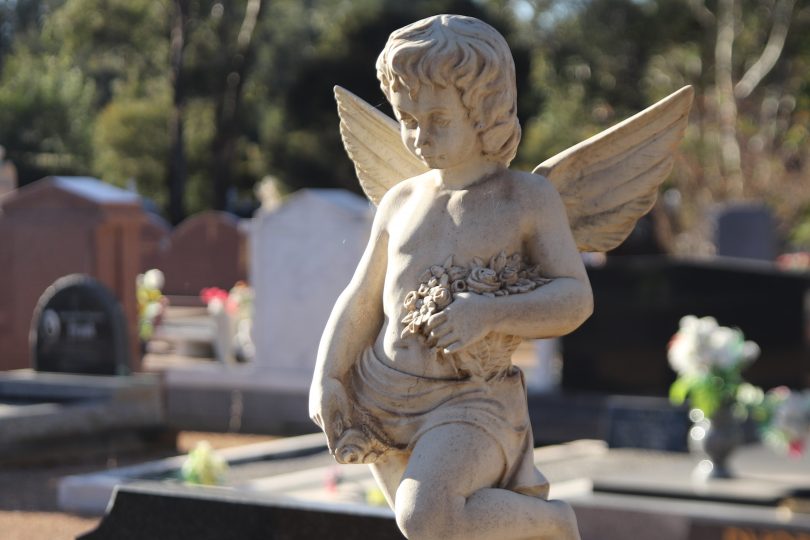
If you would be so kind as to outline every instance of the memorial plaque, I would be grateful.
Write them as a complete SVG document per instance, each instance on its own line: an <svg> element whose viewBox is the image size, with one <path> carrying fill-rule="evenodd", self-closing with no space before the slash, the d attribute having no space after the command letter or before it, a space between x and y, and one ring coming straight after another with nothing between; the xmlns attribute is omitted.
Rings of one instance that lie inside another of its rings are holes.
<svg viewBox="0 0 810 540"><path fill-rule="evenodd" d="M691 424L688 418L687 412L684 408L668 407L661 407L660 403L652 404L624 402L616 400L608 405L608 430L607 442L611 448L640 448L665 451L687 451L687 435Z"/></svg>
<svg viewBox="0 0 810 540"><path fill-rule="evenodd" d="M35 308L30 337L34 370L41 371L101 375L124 375L129 373L129 356L126 321L120 304L111 292L99 282L86 275L74 274L59 279L45 291Z"/></svg>

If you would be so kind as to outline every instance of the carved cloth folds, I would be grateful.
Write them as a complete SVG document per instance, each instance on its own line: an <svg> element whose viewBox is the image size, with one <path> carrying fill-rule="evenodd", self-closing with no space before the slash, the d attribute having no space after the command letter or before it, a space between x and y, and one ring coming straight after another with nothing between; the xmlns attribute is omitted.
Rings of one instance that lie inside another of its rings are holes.
<svg viewBox="0 0 810 540"><path fill-rule="evenodd" d="M496 442L502 452L504 467L498 487L532 496L547 498L548 482L533 464L533 438L528 414L525 384L522 371L514 366L505 374L486 380L479 378L453 379L441 379L418 376L399 371L382 362L369 347L352 369L352 389L363 420L374 424L371 431L379 433L379 442L389 450L404 450L410 452L423 434L440 425L459 423L471 425Z"/></svg>

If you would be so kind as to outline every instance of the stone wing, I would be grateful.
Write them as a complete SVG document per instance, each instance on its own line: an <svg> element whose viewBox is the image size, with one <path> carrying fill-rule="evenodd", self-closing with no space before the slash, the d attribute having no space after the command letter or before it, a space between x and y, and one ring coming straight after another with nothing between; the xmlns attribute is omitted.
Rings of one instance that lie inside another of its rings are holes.
<svg viewBox="0 0 810 540"><path fill-rule="evenodd" d="M566 207L573 235L580 251L608 251L619 245L631 232L637 220L651 209L656 199L659 185L665 180L672 168L675 151L685 132L694 92L691 86L686 86L643 111L543 162L533 172L546 177L556 186Z"/></svg>
<svg viewBox="0 0 810 540"><path fill-rule="evenodd" d="M393 120L354 94L339 86L335 86L334 90L340 118L340 131L344 146L355 167L362 189L370 200L377 205L388 190L401 181L421 174L429 170L427 166L409 152L401 140L397 123Z"/></svg>

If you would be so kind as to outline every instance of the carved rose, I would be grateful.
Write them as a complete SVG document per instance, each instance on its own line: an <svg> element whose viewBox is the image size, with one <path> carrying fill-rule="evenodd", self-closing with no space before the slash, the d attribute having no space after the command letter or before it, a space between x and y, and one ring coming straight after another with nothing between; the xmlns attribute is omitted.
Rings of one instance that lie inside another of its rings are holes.
<svg viewBox="0 0 810 540"><path fill-rule="evenodd" d="M455 293L467 291L467 282L463 279L458 279L452 283L451 288L451 292Z"/></svg>
<svg viewBox="0 0 810 540"><path fill-rule="evenodd" d="M508 265L503 268L498 277L500 281L507 286L515 284L518 280L518 272L517 268Z"/></svg>
<svg viewBox="0 0 810 540"><path fill-rule="evenodd" d="M438 309L442 309L448 305L452 302L452 295L449 289L445 287L436 287L431 290L431 297L435 303L435 304Z"/></svg>
<svg viewBox="0 0 810 540"><path fill-rule="evenodd" d="M417 309L416 304L419 298L417 291L410 291L406 296L404 302L404 307L409 311L413 311Z"/></svg>
<svg viewBox="0 0 810 540"><path fill-rule="evenodd" d="M500 284L496 272L490 268L482 267L476 267L471 270L466 282L470 291L481 294L488 293L492 293L500 288Z"/></svg>

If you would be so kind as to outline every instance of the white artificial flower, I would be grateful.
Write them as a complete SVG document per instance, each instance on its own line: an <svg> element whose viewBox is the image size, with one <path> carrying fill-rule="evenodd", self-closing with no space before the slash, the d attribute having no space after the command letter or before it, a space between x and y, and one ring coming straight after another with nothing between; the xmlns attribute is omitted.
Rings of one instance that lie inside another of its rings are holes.
<svg viewBox="0 0 810 540"><path fill-rule="evenodd" d="M165 283L165 278L163 272L158 269L151 269L146 272L143 276L143 284L146 288L151 289L158 290L162 290Z"/></svg>
<svg viewBox="0 0 810 540"><path fill-rule="evenodd" d="M736 366L739 362L741 358L741 351L742 337L740 331L725 327L717 327L708 335L708 344L709 348L708 355L709 361L711 365L723 369L730 369Z"/></svg>
<svg viewBox="0 0 810 540"><path fill-rule="evenodd" d="M214 315L223 312L225 308L225 304L221 298L215 297L210 300L207 305L207 310L210 314Z"/></svg>

